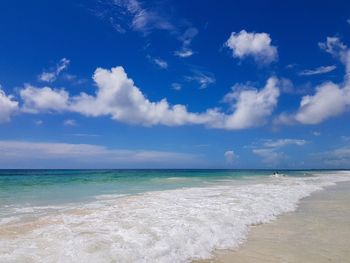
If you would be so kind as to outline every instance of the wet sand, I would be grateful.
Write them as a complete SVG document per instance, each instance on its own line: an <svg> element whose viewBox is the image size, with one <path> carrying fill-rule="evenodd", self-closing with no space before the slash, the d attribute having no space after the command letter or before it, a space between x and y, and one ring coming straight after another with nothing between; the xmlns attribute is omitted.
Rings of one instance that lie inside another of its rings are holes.
<svg viewBox="0 0 350 263"><path fill-rule="evenodd" d="M196 261L198 263L207 263L211 262L216 263L276 263L298 263L302 262L313 263L333 262L340 263L350 263L350 182L343 182L312 194L311 196L302 200L298 208L295 212L289 213L281 216L276 220L270 223L253 227L250 232L245 243L235 250L219 250L215 252L212 259Z"/></svg>

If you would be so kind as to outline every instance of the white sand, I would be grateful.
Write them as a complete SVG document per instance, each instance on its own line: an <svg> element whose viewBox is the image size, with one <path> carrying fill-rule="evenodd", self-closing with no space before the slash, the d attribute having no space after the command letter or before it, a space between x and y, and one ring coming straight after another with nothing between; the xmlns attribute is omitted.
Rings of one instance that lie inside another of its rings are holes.
<svg viewBox="0 0 350 263"><path fill-rule="evenodd" d="M216 251L214 256L211 260L198 261L202 263L214 262L231 263L250 263L254 262L263 263L272 263L277 262L290 263L294 262L319 263L327 262L346 263L350 263L350 183L339 183L337 186L329 187L322 191L315 193L311 196L302 200L300 205L296 212L283 215L278 219L271 223L257 226L253 228L249 234L246 242L238 249L233 251L229 250Z"/></svg>

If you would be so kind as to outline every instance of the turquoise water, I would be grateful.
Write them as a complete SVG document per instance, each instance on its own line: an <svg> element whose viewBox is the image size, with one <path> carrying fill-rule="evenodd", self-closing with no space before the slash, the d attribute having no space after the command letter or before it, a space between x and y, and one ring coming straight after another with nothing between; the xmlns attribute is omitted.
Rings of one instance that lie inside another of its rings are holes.
<svg viewBox="0 0 350 263"><path fill-rule="evenodd" d="M269 176L275 171L261 170L153 170L0 170L0 205L19 203L35 205L46 205L73 202L88 201L99 195L118 194L135 194L150 191L166 190L187 187L203 186L209 184L219 183L224 180L240 179L259 176ZM305 171L285 171L282 173L294 176L302 175L306 173Z"/></svg>
<svg viewBox="0 0 350 263"><path fill-rule="evenodd" d="M301 199L328 186L350 180L350 171L280 171L279 175L273 175L274 171L261 170L26 170L0 170L0 262L70 262L99 263L120 262L124 263L137 262L152 263L189 262L193 259L209 258L214 249L234 248L244 242L250 226L265 223L275 219L278 215L295 210Z"/></svg>

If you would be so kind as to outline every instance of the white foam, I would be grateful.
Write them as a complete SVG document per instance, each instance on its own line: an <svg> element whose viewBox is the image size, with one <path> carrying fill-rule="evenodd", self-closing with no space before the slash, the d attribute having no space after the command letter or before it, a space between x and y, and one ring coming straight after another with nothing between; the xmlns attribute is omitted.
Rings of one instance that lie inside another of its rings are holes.
<svg viewBox="0 0 350 263"><path fill-rule="evenodd" d="M114 199L127 196L126 194L103 194L105 195L101 195L95 196L96 201L97 200L107 200Z"/></svg>
<svg viewBox="0 0 350 263"><path fill-rule="evenodd" d="M0 257L3 262L140 262L188 262L193 259L208 258L214 249L235 247L243 242L251 225L259 224L268 222L281 214L295 209L300 199L323 187L342 181L350 180L347 174L321 175L316 177L300 178L267 178L244 184L239 184L226 182L222 185L199 188L190 188L146 193L133 196L120 197L113 199L104 199L76 207L81 213L75 213L68 211L48 215L40 218L33 228L14 237L0 237Z"/></svg>

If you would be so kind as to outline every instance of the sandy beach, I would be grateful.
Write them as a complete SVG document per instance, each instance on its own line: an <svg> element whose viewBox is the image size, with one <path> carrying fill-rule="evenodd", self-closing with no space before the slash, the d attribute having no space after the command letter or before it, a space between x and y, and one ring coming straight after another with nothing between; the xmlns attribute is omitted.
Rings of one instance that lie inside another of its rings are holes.
<svg viewBox="0 0 350 263"><path fill-rule="evenodd" d="M253 227L249 234L245 243L235 250L220 250L215 252L212 259L195 262L207 263L211 262L216 263L250 263L257 262L261 263L274 262L286 262L290 263L299 262L316 262L314 263L331 262L344 263L349 262L350 258L349 242L350 242L350 182L342 182L335 186L327 187L324 191L319 191L302 200L297 210L294 212L282 215L276 220L270 223Z"/></svg>

